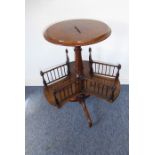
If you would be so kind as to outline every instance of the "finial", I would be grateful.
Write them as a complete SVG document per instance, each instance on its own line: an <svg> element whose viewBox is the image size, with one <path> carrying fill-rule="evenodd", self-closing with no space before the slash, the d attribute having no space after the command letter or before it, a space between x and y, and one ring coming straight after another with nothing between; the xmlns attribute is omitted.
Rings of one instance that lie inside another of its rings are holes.
<svg viewBox="0 0 155 155"><path fill-rule="evenodd" d="M44 77L44 72L42 71L40 71L40 75L42 76L44 86L47 86L47 84Z"/></svg>
<svg viewBox="0 0 155 155"><path fill-rule="evenodd" d="M66 53L68 54L68 49L66 49Z"/></svg>
<svg viewBox="0 0 155 155"><path fill-rule="evenodd" d="M91 53L92 49L90 47L89 50L89 61L92 62L92 57Z"/></svg>
<svg viewBox="0 0 155 155"><path fill-rule="evenodd" d="M40 70L40 75L43 76L45 74L41 71Z"/></svg>
<svg viewBox="0 0 155 155"><path fill-rule="evenodd" d="M119 75L119 71L121 68L121 64L118 64L117 68L118 66L118 70L116 75L116 79L118 79Z"/></svg>
<svg viewBox="0 0 155 155"><path fill-rule="evenodd" d="M119 64L118 67L118 69L121 69L121 64Z"/></svg>
<svg viewBox="0 0 155 155"><path fill-rule="evenodd" d="M69 63L68 50L67 48L66 51L66 63Z"/></svg>

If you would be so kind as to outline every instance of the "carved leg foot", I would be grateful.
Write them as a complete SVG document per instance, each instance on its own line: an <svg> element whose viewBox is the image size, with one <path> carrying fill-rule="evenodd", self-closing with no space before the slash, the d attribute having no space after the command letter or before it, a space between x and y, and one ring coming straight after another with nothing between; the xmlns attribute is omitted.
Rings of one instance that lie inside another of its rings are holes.
<svg viewBox="0 0 155 155"><path fill-rule="evenodd" d="M80 103L82 106L83 110L88 122L89 127L92 127L92 120L90 116L89 112L84 101L80 101Z"/></svg>

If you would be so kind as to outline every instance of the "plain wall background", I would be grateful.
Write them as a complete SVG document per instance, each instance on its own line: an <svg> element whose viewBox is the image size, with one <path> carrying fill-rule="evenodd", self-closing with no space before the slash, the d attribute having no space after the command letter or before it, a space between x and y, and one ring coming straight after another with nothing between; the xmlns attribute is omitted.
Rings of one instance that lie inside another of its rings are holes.
<svg viewBox="0 0 155 155"><path fill-rule="evenodd" d="M128 84L129 80L128 53L129 49L128 44L128 21L129 23L128 14L128 0L66 0L26 0L26 33L25 62L25 86L36 85L42 85L42 80L40 74L40 70L45 70L52 67L65 62L65 52L66 46L61 46L55 45L48 42L43 38L43 33L46 28L53 23L63 20L70 19L83 18L100 20L106 23L111 27L112 31L111 36L104 41L96 44L90 45L92 48L92 56L94 60L97 60L111 63L116 64L120 63L122 66L121 70L120 75L121 84ZM88 60L88 46L82 47L82 56L84 60ZM75 60L74 59L74 52L72 47L67 47L69 50L69 56L71 61Z"/></svg>

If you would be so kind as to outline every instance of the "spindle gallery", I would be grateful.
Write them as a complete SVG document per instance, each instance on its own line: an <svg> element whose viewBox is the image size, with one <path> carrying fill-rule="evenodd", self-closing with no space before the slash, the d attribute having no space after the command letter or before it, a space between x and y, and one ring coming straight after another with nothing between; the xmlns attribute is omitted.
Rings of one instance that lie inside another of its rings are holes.
<svg viewBox="0 0 155 155"><path fill-rule="evenodd" d="M75 61L70 62L68 54L70 54L66 48L66 62L63 64L49 70L45 71L41 71L40 73L42 77L44 86L44 93L47 100L50 104L60 108L66 103L70 101L73 102L79 102L81 105L88 122L89 127L93 126L92 125L92 120L88 110L86 106L85 101L89 96L94 95L111 103L115 101L118 96L120 92L119 72L121 68L120 64L116 65L108 64L103 62L99 62L95 60L93 60L92 55L92 50L90 47L88 48L89 56L88 61L84 60L83 62L81 53L82 49L81 46L93 44L104 40L110 36L111 30L108 25L102 22L96 20L78 19L74 20L68 20L57 23L51 26L45 31L44 36L46 40L52 43L61 45L66 46L70 46L74 47L75 57Z"/></svg>

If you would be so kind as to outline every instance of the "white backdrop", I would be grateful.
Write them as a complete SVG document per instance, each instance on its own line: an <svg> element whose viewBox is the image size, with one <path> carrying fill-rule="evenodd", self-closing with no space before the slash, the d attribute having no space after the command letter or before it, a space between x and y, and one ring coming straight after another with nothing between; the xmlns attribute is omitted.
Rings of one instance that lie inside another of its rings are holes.
<svg viewBox="0 0 155 155"><path fill-rule="evenodd" d="M42 34L47 27L53 23L63 20L68 19L84 18L100 20L108 24L112 28L112 33L110 37L104 41L97 44L91 45L92 49L92 55L94 60L97 60L111 63L116 64L120 63L122 66L121 70L120 75L121 84L128 84L129 81L128 76L129 72L128 61L128 50L129 52L128 43L128 21L129 23L128 14L128 0L66 0L26 0L26 35L25 59L25 86L36 85L42 85L42 80L40 76L40 70L44 70L51 67L64 62L65 60L65 47L52 44L48 42L44 39ZM83 50L82 55L83 59L88 60L88 47L90 46L86 46L82 48ZM74 59L74 53L73 48L67 47L69 50L69 56L72 62Z"/></svg>

